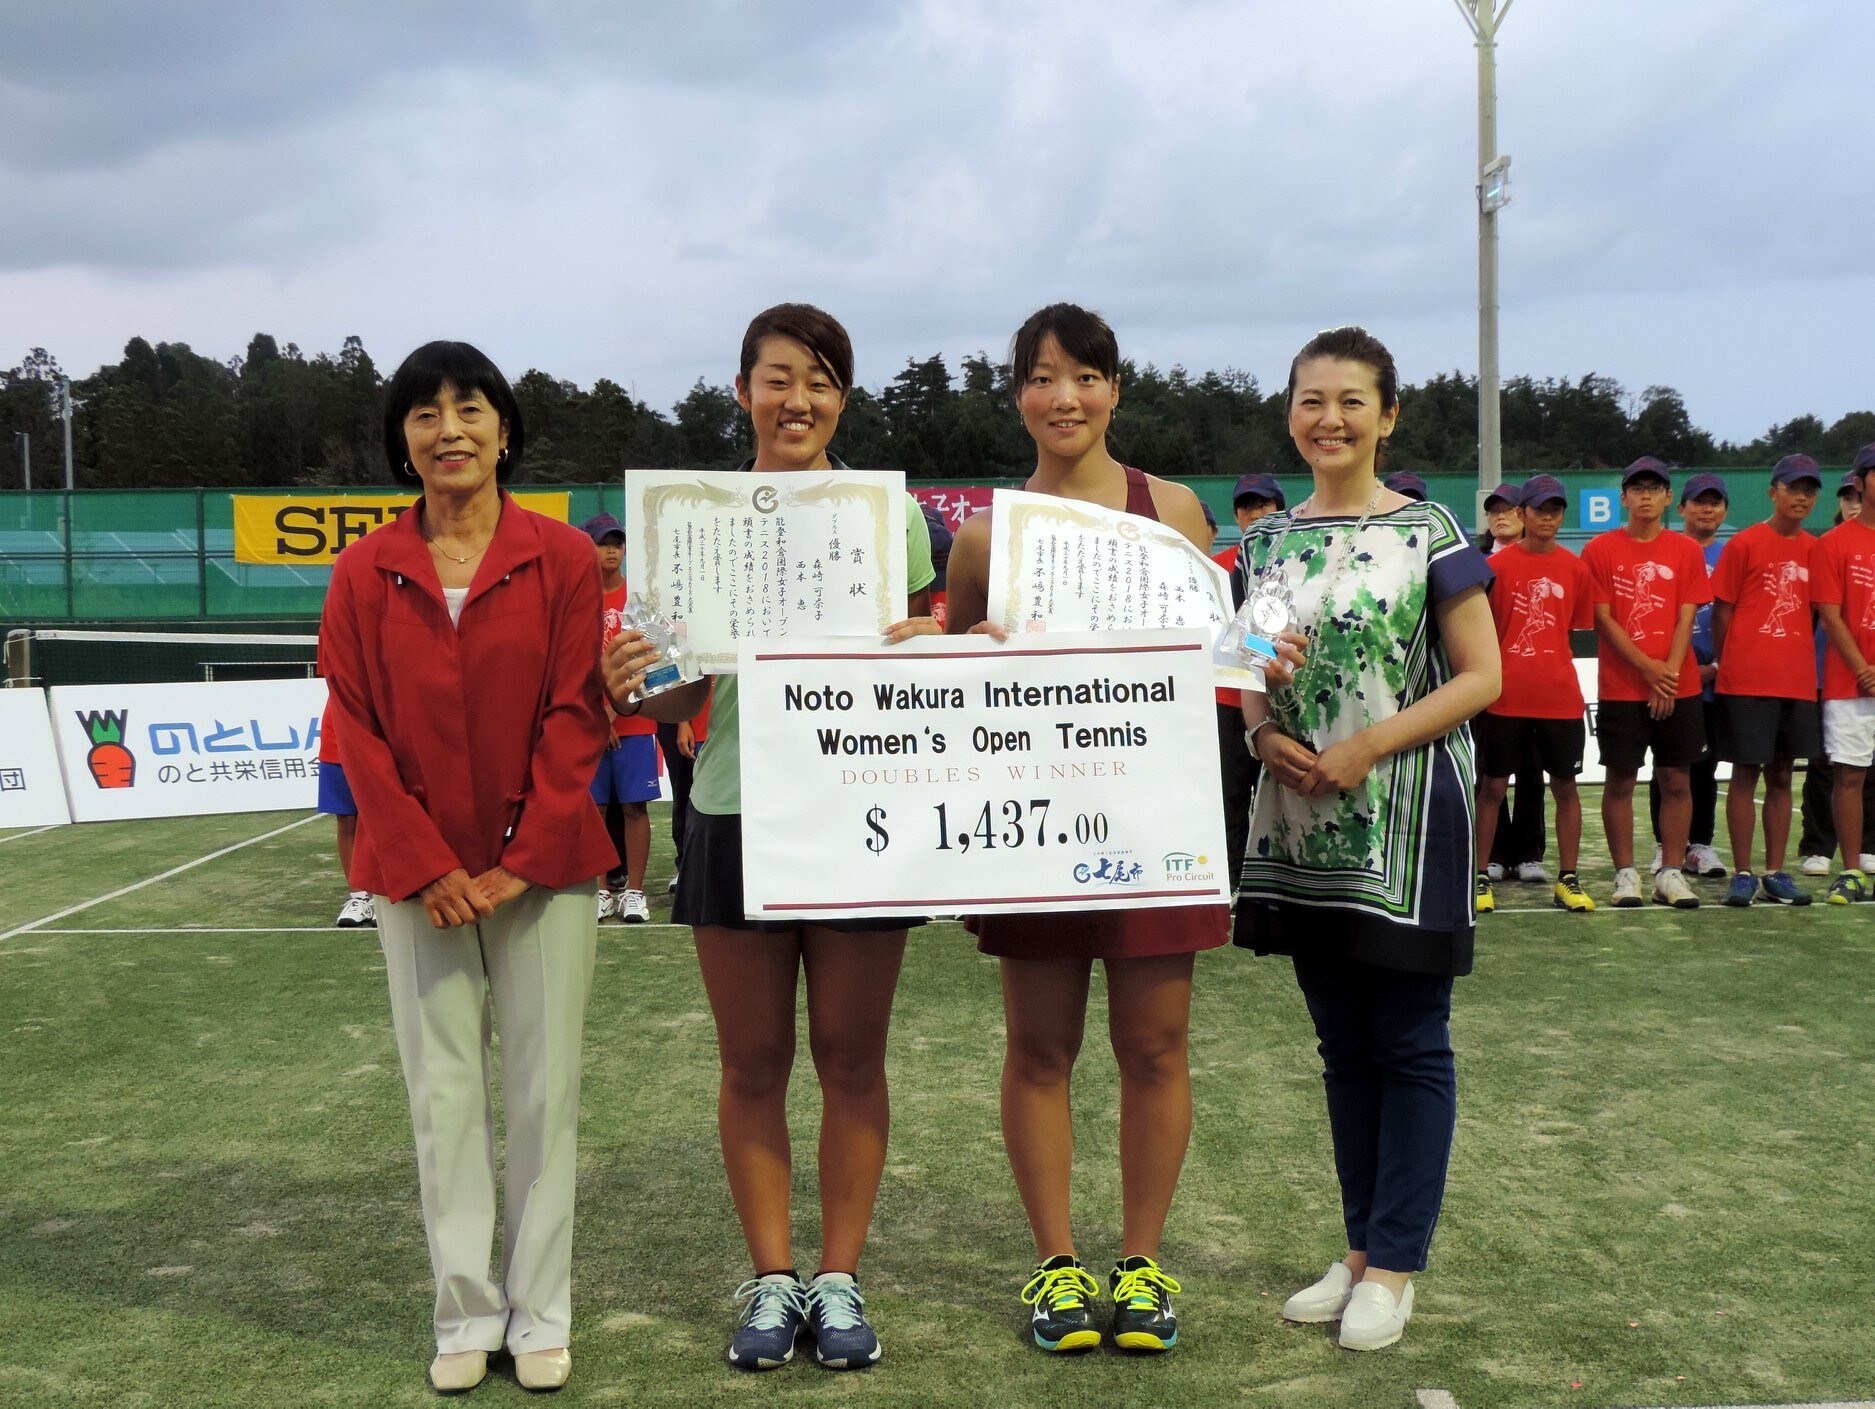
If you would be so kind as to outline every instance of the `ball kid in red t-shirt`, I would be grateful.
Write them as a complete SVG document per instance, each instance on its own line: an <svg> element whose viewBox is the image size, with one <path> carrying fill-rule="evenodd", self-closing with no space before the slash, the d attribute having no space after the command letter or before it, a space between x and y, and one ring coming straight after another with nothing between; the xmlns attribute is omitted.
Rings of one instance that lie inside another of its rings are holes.
<svg viewBox="0 0 1875 1409"><path fill-rule="evenodd" d="M1773 903L1804 905L1810 902L1784 868L1791 819L1794 760L1816 756L1820 747L1811 605L1811 562L1817 539L1802 529L1821 489L1821 471L1811 456L1790 455L1777 462L1769 490L1774 512L1768 520L1742 530L1724 546L1714 577L1713 641L1718 662L1715 703L1717 755L1733 765L1727 800L1727 819L1735 871L1723 903L1742 908L1753 903L1759 889ZM1765 780L1763 811L1765 862L1761 879L1753 874L1756 788L1761 772Z"/></svg>
<svg viewBox="0 0 1875 1409"><path fill-rule="evenodd" d="M1643 904L1633 863L1633 788L1641 766L1651 752L1662 799L1660 825L1663 855L1671 860L1685 855L1691 823L1690 767L1704 749L1704 720L1698 708L1677 709L1681 701L1699 697L1702 683L1690 648L1695 612L1712 597L1704 557L1694 541L1663 524L1672 486L1664 463L1644 456L1629 466L1622 481L1622 501L1629 522L1592 540L1582 555L1593 582L1599 665L1598 738L1608 775L1603 798L1603 823L1617 872L1614 903L1622 908ZM1678 865L1668 865L1656 877L1654 900L1680 908L1696 908L1699 903Z"/></svg>
<svg viewBox="0 0 1875 1409"><path fill-rule="evenodd" d="M1552 896L1557 907L1584 914L1595 906L1576 878L1583 818L1576 779L1581 770L1586 741L1583 695L1573 661L1570 632L1593 626L1592 585L1582 560L1556 542L1566 511L1566 490L1556 477L1537 474L1512 493L1523 510L1523 540L1501 547L1487 559L1496 577L1489 598L1500 647L1503 691L1473 725L1479 751L1478 842L1480 863L1489 856L1509 779L1532 750L1555 798L1560 874ZM1485 896L1487 881L1479 881L1479 895Z"/></svg>
<svg viewBox="0 0 1875 1409"><path fill-rule="evenodd" d="M1843 871L1832 884L1827 899L1834 905L1874 899L1875 894L1861 868L1861 856L1868 835L1862 803L1863 782L1875 758L1875 442L1860 449L1851 467L1861 490L1860 512L1823 535L1812 557L1812 598L1828 640L1822 690L1823 742L1833 764L1832 813L1843 858Z"/></svg>

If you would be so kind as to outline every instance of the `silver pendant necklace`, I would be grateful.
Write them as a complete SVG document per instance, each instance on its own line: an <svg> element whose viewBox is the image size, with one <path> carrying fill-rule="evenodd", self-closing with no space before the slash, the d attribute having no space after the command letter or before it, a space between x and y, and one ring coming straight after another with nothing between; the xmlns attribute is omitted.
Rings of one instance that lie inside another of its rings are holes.
<svg viewBox="0 0 1875 1409"><path fill-rule="evenodd" d="M1298 614L1281 557L1291 530L1304 511L1313 507L1313 494L1290 517L1260 573L1254 594L1246 599L1244 611L1258 632L1272 641L1279 632L1293 630ZM1333 592L1354 556L1355 545L1378 504L1383 486L1377 483L1355 526L1340 538L1334 563L1324 577L1320 607L1314 619L1301 629L1307 643L1305 662L1288 687L1300 699L1303 682L1315 663L1322 621L1331 611Z"/></svg>

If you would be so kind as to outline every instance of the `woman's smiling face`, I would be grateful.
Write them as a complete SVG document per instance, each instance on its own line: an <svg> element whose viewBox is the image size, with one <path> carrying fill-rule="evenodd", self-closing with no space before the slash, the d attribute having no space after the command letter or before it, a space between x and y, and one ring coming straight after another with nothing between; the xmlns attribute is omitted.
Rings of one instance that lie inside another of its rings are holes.
<svg viewBox="0 0 1875 1409"><path fill-rule="evenodd" d="M1289 433L1303 457L1315 471L1346 471L1365 465L1371 468L1379 442L1392 432L1398 413L1397 407L1384 407L1375 370L1364 363L1333 357L1317 357L1298 365L1289 410Z"/></svg>

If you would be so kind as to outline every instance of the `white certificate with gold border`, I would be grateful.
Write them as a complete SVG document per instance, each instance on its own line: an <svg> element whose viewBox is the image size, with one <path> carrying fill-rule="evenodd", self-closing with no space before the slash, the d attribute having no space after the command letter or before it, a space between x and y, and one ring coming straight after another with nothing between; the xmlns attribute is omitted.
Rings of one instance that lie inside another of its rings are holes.
<svg viewBox="0 0 1875 1409"><path fill-rule="evenodd" d="M698 668L705 674L734 674L742 642L799 636L874 637L905 616L907 589L906 523L909 503L902 471L785 471L781 472L633 471L625 475L627 556L624 571L630 588L666 617L683 624Z"/></svg>
<svg viewBox="0 0 1875 1409"><path fill-rule="evenodd" d="M993 495L987 619L1013 634L1037 631L1114 631L1204 629L1216 640L1234 618L1228 574L1173 527L1155 520L1073 499L998 488ZM1246 669L1214 665L1216 683L1224 687L1263 689L1260 677Z"/></svg>

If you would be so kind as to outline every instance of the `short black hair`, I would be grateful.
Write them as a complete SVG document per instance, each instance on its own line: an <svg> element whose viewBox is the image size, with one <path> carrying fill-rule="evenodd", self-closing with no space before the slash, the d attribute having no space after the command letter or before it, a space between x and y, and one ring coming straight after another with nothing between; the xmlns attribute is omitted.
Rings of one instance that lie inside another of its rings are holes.
<svg viewBox="0 0 1875 1409"><path fill-rule="evenodd" d="M1018 397L1039 358L1042 342L1052 334L1067 356L1082 365L1095 368L1110 382L1118 379L1120 361L1116 335L1101 315L1068 302L1050 304L1030 315L1012 338L1010 357L1011 393Z"/></svg>
<svg viewBox="0 0 1875 1409"><path fill-rule="evenodd" d="M785 303L771 307L756 315L746 329L740 352L739 377L745 386L754 367L763 340L771 336L786 337L804 346L843 394L852 388L854 357L850 336L836 318L815 306L803 303Z"/></svg>
<svg viewBox="0 0 1875 1409"><path fill-rule="evenodd" d="M413 406L435 399L446 384L460 395L481 394L490 402L507 430L507 452L497 469L497 483L505 483L514 476L524 448L525 434L521 408L507 379L487 356L467 342L439 340L424 344L406 357L386 385L383 429L385 454L395 476L406 481L419 479L410 467L403 423Z"/></svg>

